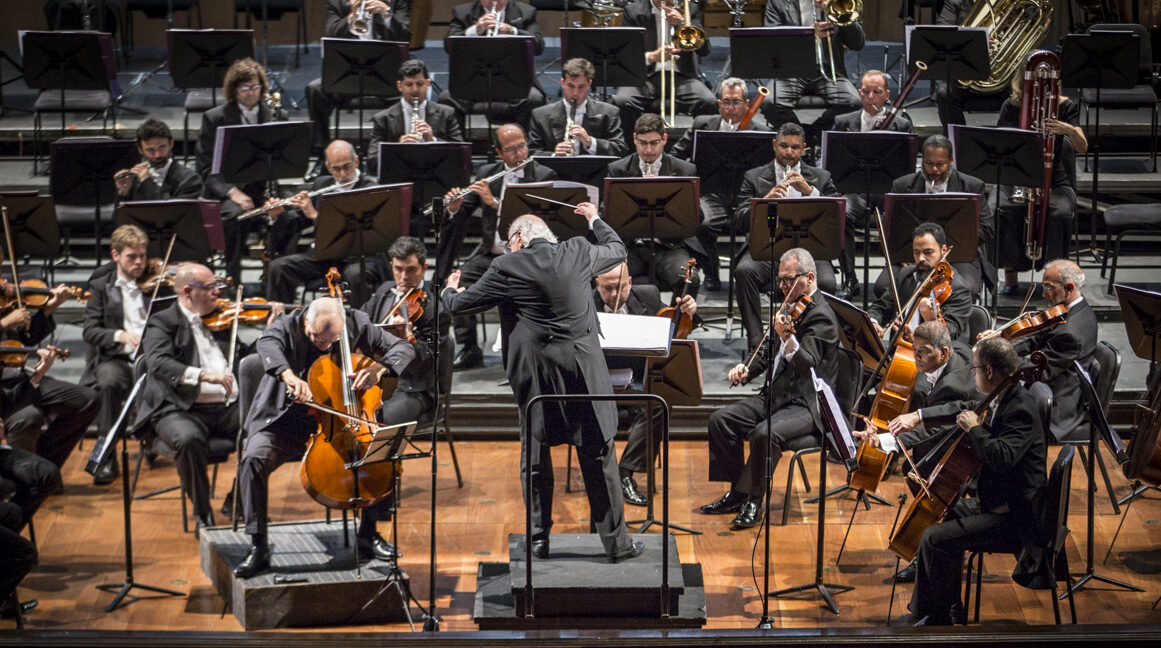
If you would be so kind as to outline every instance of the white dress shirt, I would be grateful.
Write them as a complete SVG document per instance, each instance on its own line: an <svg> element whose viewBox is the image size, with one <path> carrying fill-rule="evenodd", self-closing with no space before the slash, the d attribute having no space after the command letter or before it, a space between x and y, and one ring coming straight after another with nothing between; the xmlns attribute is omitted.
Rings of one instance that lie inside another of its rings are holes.
<svg viewBox="0 0 1161 648"><path fill-rule="evenodd" d="M801 161L794 166L789 168L785 167L780 163L775 160L776 184L782 184L788 171L795 171L801 175ZM803 194L791 185L788 185L786 197L792 198L803 197ZM820 195L818 188L812 186L812 191L808 197L816 197Z"/></svg>
<svg viewBox="0 0 1161 648"><path fill-rule="evenodd" d="M228 393L223 386L199 381L201 370L217 373L226 373L228 369L227 361L216 341L204 324L202 317L186 309L179 301L178 306L182 314L190 323L200 366L188 366L183 375L182 384L199 386L198 403L224 403L235 400L237 393Z"/></svg>
<svg viewBox="0 0 1161 648"><path fill-rule="evenodd" d="M115 339L119 339L122 332L126 331L140 336L143 332L146 321L146 309L143 295L135 280L124 278L118 270L116 285L120 291L122 298L122 329L115 331ZM134 352L134 347L127 344L122 344L122 353L130 355Z"/></svg>

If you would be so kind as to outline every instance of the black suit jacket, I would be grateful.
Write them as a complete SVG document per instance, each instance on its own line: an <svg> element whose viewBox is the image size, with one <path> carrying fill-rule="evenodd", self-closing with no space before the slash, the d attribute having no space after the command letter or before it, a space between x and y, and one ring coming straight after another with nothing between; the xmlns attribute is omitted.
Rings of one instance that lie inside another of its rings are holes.
<svg viewBox="0 0 1161 648"><path fill-rule="evenodd" d="M519 406L523 409L531 398L540 394L612 394L611 381L598 338L599 327L591 294L591 280L625 260L626 248L612 228L599 218L591 225L598 244L592 244L584 237L574 237L556 244L537 237L524 249L496 257L481 278L463 292L443 291L443 305L452 315L468 314L498 307L501 319L506 371ZM598 447L610 441L616 433L616 407L612 401L587 401L564 407L559 403L546 403L529 411L529 431L549 444L571 443Z"/></svg>
<svg viewBox="0 0 1161 648"><path fill-rule="evenodd" d="M622 26L627 27L645 27L645 48L646 52L652 51L658 47L657 36L657 27L652 2L648 0L634 0L624 7ZM711 46L707 31L707 37L702 48L694 52L684 52L677 58L676 73L693 78L698 78L699 72L699 59L709 55ZM700 2L691 1L689 5L691 24L705 30L702 18ZM654 73L649 69L650 76Z"/></svg>
<svg viewBox="0 0 1161 648"><path fill-rule="evenodd" d="M837 116L832 130L850 132L861 132L862 125L861 120L862 107L859 109ZM914 127L912 123L901 111L896 116L886 130L890 132L897 132L914 133Z"/></svg>
<svg viewBox="0 0 1161 648"><path fill-rule="evenodd" d="M916 387L912 397L911 409L918 412L925 422L929 415L929 408L952 402L969 401L978 395L971 370L971 350L963 344L953 343L952 354L935 384L931 386L926 375L922 373L917 376ZM899 436L900 443L913 452L913 456L917 461L929 448L929 444L922 443L941 431L937 426L925 424Z"/></svg>
<svg viewBox="0 0 1161 648"><path fill-rule="evenodd" d="M623 177L630 178L636 178L643 177L640 166L640 159L638 153L633 153L609 164L607 178L614 178ZM693 177L698 176L695 164L678 159L667 153L663 153L661 157L661 165L658 176Z"/></svg>
<svg viewBox="0 0 1161 648"><path fill-rule="evenodd" d="M389 25L381 15L369 15L375 39L382 41L411 42L411 31L409 14L412 0L387 0L390 10L391 19ZM333 38L358 38L351 30L347 17L351 12L352 0L327 0L327 20L325 36ZM356 9L360 0L355 0Z"/></svg>
<svg viewBox="0 0 1161 648"><path fill-rule="evenodd" d="M776 184L776 161L772 161L768 164L748 170L744 175L735 206L735 217L740 231L748 234L750 227L750 215L751 199L764 197ZM839 195L830 173L826 170L801 163L800 172L804 179L813 187L818 189L820 197L835 197Z"/></svg>
<svg viewBox="0 0 1161 648"><path fill-rule="evenodd" d="M375 114L372 119L373 127L368 152L368 157L371 163L378 159L380 142L398 142L403 135L410 132L410 125L405 118L402 106L398 101L394 101L389 107ZM464 142L462 131L454 109L429 100L424 108L425 121L431 126L434 137L439 141L450 142ZM374 164L368 164L368 169L377 176L377 168Z"/></svg>
<svg viewBox="0 0 1161 648"><path fill-rule="evenodd" d="M242 125L241 109L236 102L229 102L204 113L196 147L196 172L205 180L202 197L220 201L225 200L229 191L236 186L228 182L219 174L211 174L217 129L222 126ZM255 182L240 188L259 204L264 187L262 182ZM274 121L269 107L263 102L259 104L258 124Z"/></svg>
<svg viewBox="0 0 1161 648"><path fill-rule="evenodd" d="M95 371L99 363L123 355L123 345L115 339L116 332L122 329L124 324L124 314L121 290L116 286L117 276L115 271L92 280L89 284L90 296L84 310L82 335L87 346L83 385L95 387Z"/></svg>
<svg viewBox="0 0 1161 648"><path fill-rule="evenodd" d="M865 34L860 20L849 25L836 28L829 40L834 60L836 74L840 77L848 76L845 64L845 52L848 48L853 51L861 50L865 45ZM798 0L767 0L764 16L764 25L768 27L781 26L802 26ZM814 56L813 51L802 55ZM826 63L829 67L829 58Z"/></svg>
<svg viewBox="0 0 1161 648"><path fill-rule="evenodd" d="M957 275L952 277L951 283L952 293L940 307L952 340L961 340L968 335L971 301L971 294ZM868 308L868 314L881 325L886 326L897 314L893 297L888 289L877 297ZM901 301L906 300L918 287L920 281L926 278L926 273L917 273L915 264L901 267L896 276L897 286ZM963 339L966 344L971 342Z"/></svg>
<svg viewBox="0 0 1161 648"><path fill-rule="evenodd" d="M678 159L692 161L695 132L699 130L717 131L721 128L722 118L720 114L714 115L704 115L696 116L691 124L682 137L671 149L671 154ZM752 120L745 130L761 132L770 130Z"/></svg>
<svg viewBox="0 0 1161 648"><path fill-rule="evenodd" d="M199 198L203 190L203 181L197 172L174 159L160 187L151 177L142 182L134 173L132 177L132 184L129 197L122 200L137 201L144 201L178 199L191 200Z"/></svg>
<svg viewBox="0 0 1161 648"><path fill-rule="evenodd" d="M1087 439L1089 430L1085 414L1081 408L1081 383L1072 366L1073 360L1078 360L1095 380L1095 372L1103 369L1096 366L1093 356L1098 344L1098 327L1095 313L1085 298L1067 312L1065 322L1045 332L1027 338L1016 346L1023 354L1042 349L1048 357L1049 365L1044 381L1051 389L1053 399L1051 411L1051 429L1057 439Z"/></svg>
<svg viewBox="0 0 1161 648"><path fill-rule="evenodd" d="M276 428L281 420L310 415L307 406L294 403L279 375L289 367L295 375L305 379L312 364L326 352L320 351L305 334L304 325L307 309L302 308L280 317L259 336L256 346L265 373L260 381L252 404L245 417L245 429L250 433ZM351 350L369 356L387 367L391 374L397 376L404 372L415 356L412 346L372 325L367 314L360 310L346 309L346 328ZM331 351L335 353L340 345L334 344Z"/></svg>
<svg viewBox="0 0 1161 648"><path fill-rule="evenodd" d="M624 137L619 109L614 105L599 101L590 96L587 100L585 113L581 125L594 140L595 150L590 154L599 155L624 156L628 149ZM564 139L567 117L565 105L562 101L556 101L536 108L532 111L528 147L534 153L543 151L550 156L557 143Z"/></svg>
<svg viewBox="0 0 1161 648"><path fill-rule="evenodd" d="M536 56L543 53L545 45L541 29L537 22L537 10L532 5L521 2L510 0L504 9L502 22L512 25L517 31L517 35L534 37L534 52ZM467 30L471 27L488 11L480 1L476 1L455 6L449 23L447 36L463 36Z"/></svg>
<svg viewBox="0 0 1161 648"><path fill-rule="evenodd" d="M400 375L397 389L409 392L418 392L425 391L430 394L434 394L436 388L434 366L434 354L429 342L435 326L435 309L432 303L428 300L419 319L413 326L413 333L417 341L411 344L415 358ZM387 281L381 285L361 308L369 317L372 324L383 322L398 300L393 290L396 285L396 281ZM441 310L441 339L446 337L450 322L450 316ZM423 289L429 300L435 294L433 285L429 282L424 282Z"/></svg>

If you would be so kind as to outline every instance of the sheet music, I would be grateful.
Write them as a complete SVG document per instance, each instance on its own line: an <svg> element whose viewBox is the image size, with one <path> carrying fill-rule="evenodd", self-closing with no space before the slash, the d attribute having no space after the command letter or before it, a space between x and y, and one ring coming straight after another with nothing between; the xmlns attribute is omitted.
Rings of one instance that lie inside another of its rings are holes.
<svg viewBox="0 0 1161 648"><path fill-rule="evenodd" d="M815 370L811 367L811 376L820 400L820 407L824 407L833 414L833 423L837 429L832 432L837 432L839 439L831 439L837 444L841 440L846 449L846 457L855 457L857 452L848 424L846 414L840 407L830 385L818 377ZM842 448L837 448L841 453Z"/></svg>
<svg viewBox="0 0 1161 648"><path fill-rule="evenodd" d="M602 350L607 353L622 355L661 356L668 356L670 349L670 330L672 322L669 318L650 316L628 315L599 312L597 314L600 327L599 337Z"/></svg>
<svg viewBox="0 0 1161 648"><path fill-rule="evenodd" d="M609 372L612 386L614 390L620 390L627 389L632 382L633 372L632 368L620 368L614 369L610 368Z"/></svg>
<svg viewBox="0 0 1161 648"><path fill-rule="evenodd" d="M587 201L595 205L599 205L599 190L594 186L574 181L558 180L551 183L552 188L584 188L588 197Z"/></svg>
<svg viewBox="0 0 1161 648"><path fill-rule="evenodd" d="M899 452L900 448L894 435L888 432L883 433L879 433L876 435L879 441L880 449L889 454L892 453Z"/></svg>

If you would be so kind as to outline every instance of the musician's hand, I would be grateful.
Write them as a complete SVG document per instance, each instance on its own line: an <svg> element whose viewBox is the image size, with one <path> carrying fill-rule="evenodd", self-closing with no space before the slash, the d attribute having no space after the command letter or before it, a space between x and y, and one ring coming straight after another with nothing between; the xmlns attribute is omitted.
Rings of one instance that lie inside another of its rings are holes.
<svg viewBox="0 0 1161 648"><path fill-rule="evenodd" d="M791 171L786 174L784 182L799 191L804 196L808 196L813 192L813 188L805 179L802 175L795 171Z"/></svg>
<svg viewBox="0 0 1161 648"><path fill-rule="evenodd" d="M852 430L852 435L861 440L876 448L880 447L880 443L877 434L870 430Z"/></svg>
<svg viewBox="0 0 1161 648"><path fill-rule="evenodd" d="M932 301L929 297L920 298L918 305L918 311L922 321L929 321L936 318L936 315L933 306Z"/></svg>
<svg viewBox="0 0 1161 648"><path fill-rule="evenodd" d="M394 313L389 319L387 323L390 326L400 326L406 324L407 320L399 313Z"/></svg>
<svg viewBox="0 0 1161 648"><path fill-rule="evenodd" d="M832 35L835 29L834 24L828 21L823 21L812 24L815 32L815 36L819 38L825 38Z"/></svg>
<svg viewBox="0 0 1161 648"><path fill-rule="evenodd" d="M301 191L292 197L291 201L291 205L299 209L305 217L312 221L317 220L318 212L314 205L313 201L309 197L308 191Z"/></svg>
<svg viewBox="0 0 1161 648"><path fill-rule="evenodd" d="M490 189L489 183L482 179L471 184L468 189L472 192L480 196L482 203L487 206L495 208L499 206L498 202L495 198Z"/></svg>
<svg viewBox="0 0 1161 648"><path fill-rule="evenodd" d="M793 333L793 332L790 322L781 313L777 313L773 319L772 324L774 330L781 340L786 341Z"/></svg>
<svg viewBox="0 0 1161 648"><path fill-rule="evenodd" d="M72 296L72 290L66 285L62 283L51 289L49 298L41 309L42 313L47 317L51 315L57 308Z"/></svg>
<svg viewBox="0 0 1161 648"><path fill-rule="evenodd" d="M150 179L149 168L150 170L150 165L146 162L141 162L131 168L130 171L135 174L142 183Z"/></svg>
<svg viewBox="0 0 1161 648"><path fill-rule="evenodd" d="M387 3L380 0L367 0L365 10L369 14L386 15L389 9ZM352 1L352 15L357 15L358 7L358 3Z"/></svg>
<svg viewBox="0 0 1161 648"><path fill-rule="evenodd" d="M593 139L582 126L574 123L568 134L569 137L577 139L584 148L588 148L592 146Z"/></svg>
<svg viewBox="0 0 1161 648"><path fill-rule="evenodd" d="M913 344L913 333L911 327L905 324L900 336L901 339L910 344Z"/></svg>
<svg viewBox="0 0 1161 648"><path fill-rule="evenodd" d="M304 403L311 402L313 398L308 382L298 377L288 368L282 372L280 376L287 389L288 395L292 397L296 403Z"/></svg>
<svg viewBox="0 0 1161 648"><path fill-rule="evenodd" d="M661 7L665 14L665 19L668 24L675 26L683 24L684 20L683 13L673 4L667 4Z"/></svg>
<svg viewBox="0 0 1161 648"><path fill-rule="evenodd" d="M682 53L679 49L672 45L668 47L667 46L665 55L667 60L679 60ZM659 47L647 53L647 63L651 65L659 62L660 60L662 49Z"/></svg>
<svg viewBox="0 0 1161 648"><path fill-rule="evenodd" d="M282 302L273 301L268 303L270 309L265 328L269 328L279 316L285 314L286 310L285 304Z"/></svg>
<svg viewBox="0 0 1161 648"><path fill-rule="evenodd" d="M900 434L911 431L920 425L922 421L917 411L902 414L894 418L888 424L888 430L892 435L897 436Z"/></svg>
<svg viewBox="0 0 1161 648"><path fill-rule="evenodd" d="M455 270L446 278L445 287L456 291L457 292L461 292L465 289L459 286L461 275L461 270Z"/></svg>
<svg viewBox="0 0 1161 648"><path fill-rule="evenodd" d="M266 215L269 217L272 222L277 220L283 213L285 211L283 206L278 204L282 201L271 197L264 203L264 207L270 208ZM298 196L305 192L300 192L300 194L296 194L292 199L293 200L298 198Z"/></svg>
<svg viewBox="0 0 1161 648"><path fill-rule="evenodd" d="M554 148L553 153L554 156L567 156L572 155L572 139L566 139L557 143Z"/></svg>
<svg viewBox="0 0 1161 648"><path fill-rule="evenodd" d="M496 17L491 11L487 11L476 21L476 33L481 36L486 35L496 23ZM496 32L499 33L499 28Z"/></svg>
<svg viewBox="0 0 1161 648"><path fill-rule="evenodd" d="M680 309L683 314L691 317L697 313L697 303L691 295L684 295L679 301Z"/></svg>
<svg viewBox="0 0 1161 648"><path fill-rule="evenodd" d="M728 374L728 379L732 387L733 386L743 384L748 380L749 376L747 368L744 364L739 363L735 367L731 368Z"/></svg>
<svg viewBox="0 0 1161 648"><path fill-rule="evenodd" d="M957 416L956 423L959 428L964 431L968 431L972 428L981 424L980 418L973 410L964 410Z"/></svg>
<svg viewBox="0 0 1161 648"><path fill-rule="evenodd" d="M202 382L222 386L226 391L227 395L231 395L235 393L235 380L233 374L226 372L213 372L201 370L199 377L199 382Z"/></svg>
<svg viewBox="0 0 1161 648"><path fill-rule="evenodd" d="M417 122L415 127L417 132L422 141L429 142L433 142L435 139L434 133L431 126L425 121L421 120Z"/></svg>
<svg viewBox="0 0 1161 648"><path fill-rule="evenodd" d="M587 223L591 224L593 220L599 216L599 210L595 204L588 202L580 202L577 206L573 213L583 215L586 219Z"/></svg>
<svg viewBox="0 0 1161 648"><path fill-rule="evenodd" d="M127 173L133 173L127 169L121 169L114 176L114 181L115 187L119 195L123 197L128 197L132 187L132 175L126 175L123 177L117 177Z"/></svg>
<svg viewBox="0 0 1161 648"><path fill-rule="evenodd" d="M356 371L352 376L352 388L356 391L363 391L377 384L387 370L386 366L376 363Z"/></svg>
<svg viewBox="0 0 1161 648"><path fill-rule="evenodd" d="M249 211L254 209L254 204L251 198L244 192L237 188L233 188L227 193L227 198L239 206L244 211Z"/></svg>
<svg viewBox="0 0 1161 648"><path fill-rule="evenodd" d="M12 311L0 319L0 326L5 330L28 326L31 321L31 311L25 308L20 308Z"/></svg>
<svg viewBox="0 0 1161 648"><path fill-rule="evenodd" d="M982 340L994 334L995 331L991 329L981 331L977 336L976 342Z"/></svg>
<svg viewBox="0 0 1161 648"><path fill-rule="evenodd" d="M38 360L37 364L30 379L31 384L35 387L39 386L42 380L55 361L55 355L50 349L37 349Z"/></svg>
<svg viewBox="0 0 1161 648"><path fill-rule="evenodd" d="M780 183L771 188L762 198L766 199L785 198L788 194L788 184Z"/></svg>
<svg viewBox="0 0 1161 648"><path fill-rule="evenodd" d="M886 330L876 321L872 320L872 324L874 328L877 337L882 338L884 337Z"/></svg>
<svg viewBox="0 0 1161 648"><path fill-rule="evenodd" d="M448 213L453 214L459 211L462 204L463 198L455 198L464 191L459 187L454 187L445 194L444 199L445 207Z"/></svg>
<svg viewBox="0 0 1161 648"><path fill-rule="evenodd" d="M127 331L122 330L117 341L121 344L126 345L135 350L141 341L141 335Z"/></svg>

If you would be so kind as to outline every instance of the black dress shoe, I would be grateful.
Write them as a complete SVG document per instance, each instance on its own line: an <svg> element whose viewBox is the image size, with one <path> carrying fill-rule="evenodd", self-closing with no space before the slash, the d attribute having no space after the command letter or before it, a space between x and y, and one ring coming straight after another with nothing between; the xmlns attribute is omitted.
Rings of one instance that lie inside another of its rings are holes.
<svg viewBox="0 0 1161 648"><path fill-rule="evenodd" d="M711 275L707 274L704 279L702 286L706 291L715 292L722 290L722 284L720 278L715 275Z"/></svg>
<svg viewBox="0 0 1161 648"><path fill-rule="evenodd" d="M0 618L7 619L16 617L16 609L10 600L0 607ZM21 616L25 616L36 608L39 603L37 599L29 599L20 602L20 612Z"/></svg>
<svg viewBox="0 0 1161 648"><path fill-rule="evenodd" d="M114 457L99 466L93 477L93 483L96 485L107 485L113 483L119 476L118 462Z"/></svg>
<svg viewBox="0 0 1161 648"><path fill-rule="evenodd" d="M399 553L393 544L386 540L380 534L376 533L370 538L358 538L358 546L360 557L368 557L373 556L375 559L386 562L393 562L399 557Z"/></svg>
<svg viewBox="0 0 1161 648"><path fill-rule="evenodd" d="M756 526L759 520L759 502L755 500L747 500L741 507L734 519L732 520L731 527L735 529L747 529Z"/></svg>
<svg viewBox="0 0 1161 648"><path fill-rule="evenodd" d="M546 559L549 557L550 549L550 544L548 539L532 540L532 553L535 558L542 559Z"/></svg>
<svg viewBox="0 0 1161 648"><path fill-rule="evenodd" d="M896 582L901 583L914 583L916 576L916 567L914 562L908 564L905 568L896 573L894 577Z"/></svg>
<svg viewBox="0 0 1161 648"><path fill-rule="evenodd" d="M734 513L740 510L747 499L744 494L730 490L718 500L709 504L699 507L697 512L708 514L719 514Z"/></svg>
<svg viewBox="0 0 1161 648"><path fill-rule="evenodd" d="M252 546L245 558L234 568L233 573L237 578L250 578L265 572L269 570L270 566L271 555L268 546Z"/></svg>
<svg viewBox="0 0 1161 648"><path fill-rule="evenodd" d="M244 521L244 513L241 507L240 507L235 516L233 507L234 505L234 497L232 492L226 496L219 511L225 517L228 522L236 521Z"/></svg>
<svg viewBox="0 0 1161 648"><path fill-rule="evenodd" d="M644 506L648 503L646 497L640 492L636 483L632 476L624 476L621 480L624 500L626 503L638 506Z"/></svg>
<svg viewBox="0 0 1161 648"><path fill-rule="evenodd" d="M453 364L454 370L464 370L483 366L483 351L477 346L473 346L469 347L465 346L456 357Z"/></svg>
<svg viewBox="0 0 1161 648"><path fill-rule="evenodd" d="M606 556L608 562L615 563L634 558L641 555L645 543L641 541L634 541L629 548Z"/></svg>
<svg viewBox="0 0 1161 648"><path fill-rule="evenodd" d="M311 183L319 177L323 173L325 166L325 157L320 155L313 166L310 169L304 177L304 183Z"/></svg>

